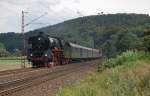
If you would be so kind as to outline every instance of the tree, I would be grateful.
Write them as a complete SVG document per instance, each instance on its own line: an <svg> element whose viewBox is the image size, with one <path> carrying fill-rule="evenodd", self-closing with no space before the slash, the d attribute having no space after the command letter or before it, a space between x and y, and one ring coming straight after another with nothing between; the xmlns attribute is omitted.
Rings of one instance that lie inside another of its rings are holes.
<svg viewBox="0 0 150 96"><path fill-rule="evenodd" d="M5 47L3 43L0 43L0 57L3 57L8 55L10 53L7 52Z"/></svg>
<svg viewBox="0 0 150 96"><path fill-rule="evenodd" d="M150 29L148 29L144 32L144 36L143 45L145 49L145 51L149 51L150 53Z"/></svg>
<svg viewBox="0 0 150 96"><path fill-rule="evenodd" d="M102 47L103 55L107 56L107 58L110 58L116 56L117 52L114 41L113 40L111 41L112 40L107 40L103 45Z"/></svg>
<svg viewBox="0 0 150 96"><path fill-rule="evenodd" d="M131 32L125 32L127 33L123 33L121 34L122 38L121 37L117 44L117 49L119 52L123 52L123 51L135 49L137 48L140 42L139 39L136 34L134 34Z"/></svg>
<svg viewBox="0 0 150 96"><path fill-rule="evenodd" d="M5 49L5 47L3 43L0 43L0 49Z"/></svg>

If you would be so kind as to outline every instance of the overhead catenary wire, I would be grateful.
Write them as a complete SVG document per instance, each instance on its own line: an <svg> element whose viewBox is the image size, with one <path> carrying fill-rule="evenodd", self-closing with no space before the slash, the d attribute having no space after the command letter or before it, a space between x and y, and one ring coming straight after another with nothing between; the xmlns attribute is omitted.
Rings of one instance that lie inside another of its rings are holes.
<svg viewBox="0 0 150 96"><path fill-rule="evenodd" d="M24 27L29 25L38 20L49 13L45 12L45 13L38 17L34 19L28 23L24 25Z"/></svg>

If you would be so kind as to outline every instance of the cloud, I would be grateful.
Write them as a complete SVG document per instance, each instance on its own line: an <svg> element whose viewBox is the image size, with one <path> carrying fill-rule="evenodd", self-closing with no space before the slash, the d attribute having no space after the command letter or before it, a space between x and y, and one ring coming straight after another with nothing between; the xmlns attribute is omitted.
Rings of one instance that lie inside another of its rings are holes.
<svg viewBox="0 0 150 96"><path fill-rule="evenodd" d="M140 1L134 0L0 0L0 13L1 11L0 20L0 32L8 32L12 31L16 32L20 32L21 28L21 11L23 10L29 12L28 14L25 14L25 23L27 23L36 18L42 15L43 13L48 12L48 15L45 16L36 21L35 23L47 23L45 24L39 25L41 24L32 24L24 29L27 31L32 30L40 27L44 27L50 24L50 25L58 23L63 21L66 20L82 16L96 14L100 12L109 13L125 13L123 12L132 13L149 13L150 11L150 5L149 7L150 1L148 0L138 0Z"/></svg>
<svg viewBox="0 0 150 96"><path fill-rule="evenodd" d="M36 24L32 24L24 29L27 31L35 29L41 27L47 26L49 24L55 24L62 21L67 20L67 18L70 19L69 17L73 17L70 10L68 11L66 11L70 8L65 9L63 4L65 3L63 2L68 2L77 3L77 0L0 0L0 12L3 14L0 17L0 32L9 32L11 31L20 32L21 28L21 11L23 10L29 12L28 14L25 14L25 23L27 23L36 18L42 15L44 12L48 12L48 15L41 18L34 23L46 23L43 25ZM63 15L62 13L63 11Z"/></svg>

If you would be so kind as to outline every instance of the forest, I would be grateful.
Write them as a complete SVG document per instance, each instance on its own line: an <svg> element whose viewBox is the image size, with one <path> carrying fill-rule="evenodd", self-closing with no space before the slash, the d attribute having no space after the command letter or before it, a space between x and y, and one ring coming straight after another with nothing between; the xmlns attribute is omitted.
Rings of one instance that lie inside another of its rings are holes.
<svg viewBox="0 0 150 96"><path fill-rule="evenodd" d="M109 58L111 57L115 57L116 55L121 53L127 50L132 50L136 49L137 50L141 50L150 51L150 16L146 14L131 14L121 13L123 14L117 13L119 14L112 14L96 15L81 17L63 22L55 25L49 26L47 26L43 28L30 31L25 33L26 40L29 36L37 34L37 30L42 31L48 34L53 36L57 36L63 38L64 40L72 42L83 45L83 46L92 47L99 49L103 48L103 54ZM0 33L0 50L1 54L4 53L14 53L20 51L22 48L22 35L18 33L13 32L9 32L7 33Z"/></svg>

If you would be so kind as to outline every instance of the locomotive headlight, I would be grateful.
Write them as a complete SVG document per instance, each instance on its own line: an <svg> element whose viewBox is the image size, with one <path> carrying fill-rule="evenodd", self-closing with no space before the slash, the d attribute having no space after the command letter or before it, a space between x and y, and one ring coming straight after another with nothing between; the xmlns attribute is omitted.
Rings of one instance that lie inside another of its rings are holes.
<svg viewBox="0 0 150 96"><path fill-rule="evenodd" d="M33 54L30 54L30 56L33 56Z"/></svg>
<svg viewBox="0 0 150 96"><path fill-rule="evenodd" d="M46 53L45 56L48 56Z"/></svg>
<svg viewBox="0 0 150 96"><path fill-rule="evenodd" d="M40 41L41 39L39 36L38 40Z"/></svg>

